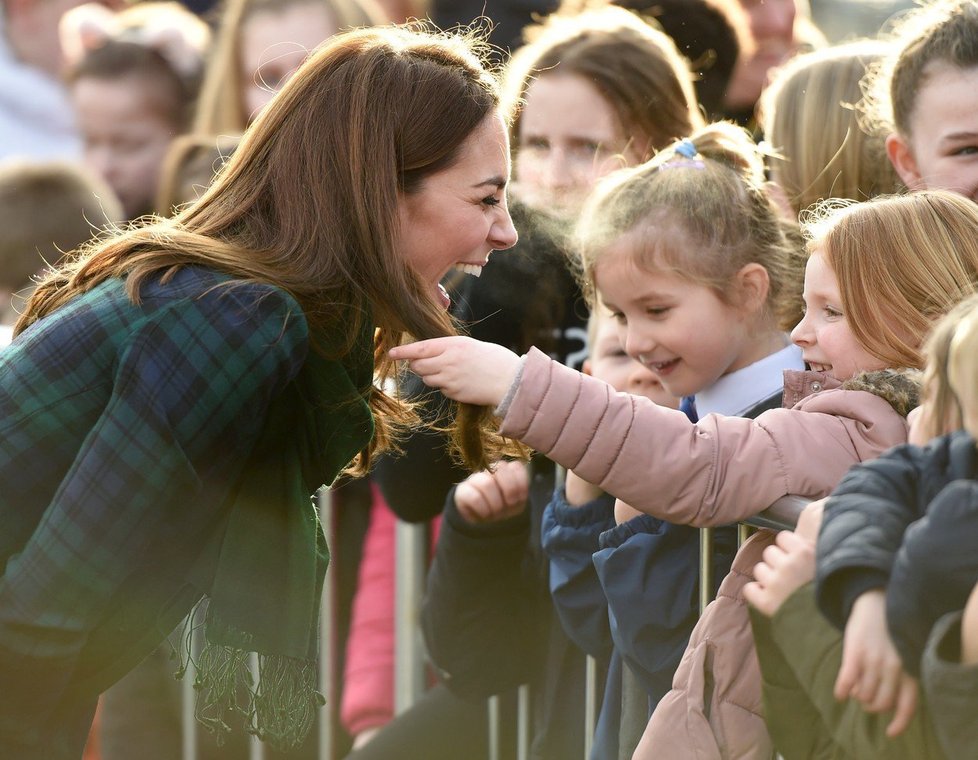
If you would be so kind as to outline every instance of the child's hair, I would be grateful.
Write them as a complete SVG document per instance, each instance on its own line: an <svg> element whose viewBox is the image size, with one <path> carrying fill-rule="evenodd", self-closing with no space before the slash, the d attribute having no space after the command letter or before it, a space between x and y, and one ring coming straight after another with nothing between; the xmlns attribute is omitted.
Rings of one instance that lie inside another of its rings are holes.
<svg viewBox="0 0 978 760"><path fill-rule="evenodd" d="M719 122L704 127L689 138L672 145L644 164L617 172L600 183L585 208L576 233L588 301L594 302L594 269L611 244L628 232L650 228L643 248L635 252L635 264L646 270L669 271L713 289L724 303L737 304L739 295L729 287L734 275L750 262L762 265L769 275L767 314L782 326L784 313L795 308L793 292L800 287L801 265L798 236L789 234L792 224L785 219L765 189L763 157L747 131L728 123ZM676 246L671 235L656 236L650 229L679 232L683 242Z"/></svg>
<svg viewBox="0 0 978 760"><path fill-rule="evenodd" d="M30 286L32 277L44 268L55 265L68 252L88 241L97 233L123 218L122 207L105 183L75 164L58 162L44 163L10 161L0 166L0 290L13 293Z"/></svg>
<svg viewBox="0 0 978 760"><path fill-rule="evenodd" d="M928 74L928 66L935 62L943 62L962 69L978 66L978 0L938 0L911 11L901 18L893 33L893 51L872 73L867 82L867 110L872 120L878 124L878 128L906 136L911 135L910 121L914 110L918 93Z"/></svg>
<svg viewBox="0 0 978 760"><path fill-rule="evenodd" d="M115 80L131 77L145 78L140 88L152 99L160 115L171 123L177 132L185 131L189 126L199 89L205 56L210 40L210 31L205 22L176 2L148 2L132 6L116 14L95 3L79 6L65 14L59 27L67 61L66 80L70 84L85 78Z"/></svg>
<svg viewBox="0 0 978 760"><path fill-rule="evenodd" d="M967 296L978 291L978 205L948 191L933 190L851 204L827 203L817 208L803 226L810 238L809 250L822 252L838 279L843 311L856 339L864 349L890 367L920 368L924 365L921 347L934 322Z"/></svg>
<svg viewBox="0 0 978 760"><path fill-rule="evenodd" d="M603 321L611 318L611 311L599 300L595 300L590 309L586 328L587 330L587 346L589 358L593 358L599 332Z"/></svg>
<svg viewBox="0 0 978 760"><path fill-rule="evenodd" d="M885 132L863 125L856 106L862 98L861 83L870 65L883 59L889 47L882 41L862 40L799 56L782 68L762 95L760 109L764 135L774 152L771 161L775 179L785 192L796 214L816 202L830 198L864 200L879 195L896 193L900 188L899 179L886 154Z"/></svg>
<svg viewBox="0 0 978 760"><path fill-rule="evenodd" d="M975 409L978 402L977 366L974 357L978 356L978 295L964 299L936 324L925 345L924 352L926 360L923 385L928 407L926 438L931 438L964 427L963 408ZM977 431L970 431L974 436Z"/></svg>
<svg viewBox="0 0 978 760"><path fill-rule="evenodd" d="M519 148L519 112L531 80L552 73L580 75L597 88L614 112L626 138L634 138L636 153L644 158L676 138L686 135L702 124L687 63L678 52L672 40L632 13L616 6L571 15L558 12L550 15L540 24L528 28L525 33L528 43L516 51L505 71L503 90L503 109L512 116L511 144L514 154Z"/></svg>
<svg viewBox="0 0 978 760"><path fill-rule="evenodd" d="M193 128L194 132L204 135L232 135L240 133L248 126L249 118L243 97L246 82L242 81L241 60L241 35L244 24L256 14L265 12L282 13L291 8L302 6L318 8L327 13L335 24L338 31L384 23L383 12L370 0L227 0L223 5L220 25L205 72Z"/></svg>
<svg viewBox="0 0 978 760"><path fill-rule="evenodd" d="M160 184L155 205L159 215L168 216L177 211L184 205L197 200L210 185L237 146L240 138L227 136L216 137L187 134L176 138L170 146L161 170Z"/></svg>
<svg viewBox="0 0 978 760"><path fill-rule="evenodd" d="M978 431L975 427L975 422L978 417L978 312L976 299L970 298L961 309L966 312L961 317L949 344L947 370L949 388L956 398L962 426L973 436L978 436Z"/></svg>

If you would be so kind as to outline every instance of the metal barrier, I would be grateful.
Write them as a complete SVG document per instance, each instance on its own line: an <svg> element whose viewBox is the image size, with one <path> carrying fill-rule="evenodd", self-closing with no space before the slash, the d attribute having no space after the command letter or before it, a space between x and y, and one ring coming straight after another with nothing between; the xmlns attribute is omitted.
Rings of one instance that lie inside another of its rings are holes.
<svg viewBox="0 0 978 760"><path fill-rule="evenodd" d="M425 660L419 622L428 556L426 526L398 523L396 543L395 668L395 710L399 713L406 709L423 693L425 686ZM338 698L332 665L334 661L333 616L336 593L334 574L327 570L321 616L320 687L331 703ZM793 528L809 499L787 495L739 527L741 543L752 529L762 528L777 530ZM183 760L198 760L198 734L194 717L194 670L191 662L182 684L182 737ZM599 706L597 696L601 691L595 661L588 656L586 667L586 686L585 737L582 755L586 760L590 754ZM528 686L522 686L517 694L517 759L528 759L532 732L532 695ZM700 605L702 609L711 600L714 576L711 558L713 543L712 529L700 529L701 559ZM323 710L318 730L318 760L340 760L337 755L336 728L329 719L331 712ZM486 702L490 725L488 751L490 760L496 760L501 756L499 699L493 698ZM332 502L329 490L325 488L317 495L321 519L327 530L333 525ZM265 746L254 737L249 744L248 760L265 760ZM200 627L196 625L193 645L199 653ZM252 670L257 672L257 662L252 661Z"/></svg>

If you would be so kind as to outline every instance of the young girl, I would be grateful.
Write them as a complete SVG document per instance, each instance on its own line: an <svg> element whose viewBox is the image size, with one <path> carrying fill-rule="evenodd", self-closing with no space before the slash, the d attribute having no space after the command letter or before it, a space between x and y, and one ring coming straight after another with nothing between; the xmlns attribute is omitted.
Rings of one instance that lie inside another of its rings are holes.
<svg viewBox="0 0 978 760"><path fill-rule="evenodd" d="M322 701L315 691L320 597L327 556L311 495L355 460L365 468L395 430L417 418L381 388L391 366L373 360L407 333L425 335L453 333L440 280L456 265L483 265L489 250L509 248L517 240L505 199L509 145L494 80L465 39L392 28L351 32L323 47L300 69L252 128L206 195L179 215L102 241L40 283L0 360L0 482L0 568L0 684L0 756L79 757L97 695L147 655L204 594L209 598L204 651L198 661L199 714L218 729L238 702L250 651L261 653L261 672L247 712L258 735L284 745L301 743ZM466 429L464 439L479 447L480 432ZM366 96L351 100L350 87Z"/></svg>
<svg viewBox="0 0 978 760"><path fill-rule="evenodd" d="M208 25L176 3L152 2L133 6L116 14L96 4L84 5L65 15L61 30L69 63L66 78L84 144L85 163L108 183L122 203L127 220L153 212L163 163L172 140L188 129L210 38Z"/></svg>
<svg viewBox="0 0 978 760"><path fill-rule="evenodd" d="M886 142L888 156L903 182L910 189L947 189L978 201L978 163L974 159L978 129L978 48L973 44L978 32L978 3L974 0L941 0L923 6L902 19L893 43L894 50L877 72L870 86L870 114L889 135Z"/></svg>
<svg viewBox="0 0 978 760"><path fill-rule="evenodd" d="M529 684L533 707L530 739L533 756L550 759L572 757L579 753L585 736L585 656L568 638L549 598L547 558L541 547L541 518L553 492L554 480L550 463L537 461L529 468L522 462L504 462L493 472L475 473L448 493L435 557L429 573L422 622L428 652L452 690L470 699L506 693L521 684ZM650 369L628 357L621 347L614 321L606 310L593 310L588 323L589 356L582 370L602 379L623 392L635 393L675 408L679 400L668 396ZM614 498L598 494L591 510L610 518ZM602 679L609 651L600 652L596 669ZM607 600L602 596L596 603L607 624ZM595 747L604 746L600 736L595 738Z"/></svg>
<svg viewBox="0 0 978 760"><path fill-rule="evenodd" d="M978 537L978 452L976 446L975 350L978 343L978 297L968 298L940 322L927 344L926 401L912 426L918 441L948 432L922 448L902 446L850 471L826 503L823 529L819 537L817 586L805 585L815 577L815 544L800 531L783 533L755 570L757 581L744 590L755 611L753 622L764 681L766 714L777 747L787 758L812 756L815 746L858 757L941 757L964 757L973 754L974 666L961 667L962 656L974 664L975 632L971 623L961 626L961 613L978 580L973 548ZM924 701L917 700L917 677L924 681ZM819 613L817 605L844 634Z"/></svg>
<svg viewBox="0 0 978 760"><path fill-rule="evenodd" d="M919 345L931 322L976 287L978 251L971 220L978 210L948 193L931 192L851 207L816 229L805 279L807 315L792 334L813 374L787 374L783 409L767 411L755 421L709 414L693 426L684 416L635 399L610 394L606 386L562 368L531 350L523 360L500 349L460 337L399 347L391 353L450 396L499 406L500 431L541 451L632 506L666 520L695 525L718 525L746 519L786 494L824 497L852 465L906 440L906 405L865 381L848 390L841 385L863 371L920 366ZM619 314L627 352L652 366L670 391L684 394L723 372L722 360L736 366L745 335L755 335L749 311L765 288L756 266L743 266L723 302L714 289L661 269L683 254L684 272L699 272L697 257L717 232L717 221L692 238L676 214L666 215L615 189L630 186L623 178L598 197L582 221L604 244L593 264L585 266L605 303ZM739 589L749 576L742 572L727 579L712 617L728 614L729 653L707 640L686 654L675 683L710 670L715 687L703 713L688 714L690 704L704 705L703 700L672 692L654 713L646 738L656 753L681 753L693 740L717 744L717 751L763 756L771 749L761 720L760 689L745 616L740 608ZM670 196L701 209L707 196L694 178L708 176L702 158L677 155L674 149L636 171L677 178ZM601 219L609 201L652 209L652 216L626 208ZM770 537L748 542L755 553ZM731 674L740 674L740 683L728 684Z"/></svg>
<svg viewBox="0 0 978 760"><path fill-rule="evenodd" d="M681 57L671 39L628 11L613 6L577 14L557 12L526 31L528 43L517 51L505 69L504 98L513 114L511 140L514 152L515 196L532 206L573 215L597 180L612 170L648 160L654 152L702 125L687 62Z"/></svg>
<svg viewBox="0 0 978 760"><path fill-rule="evenodd" d="M236 135L244 130L315 48L341 30L384 23L383 13L369 0L228 0L222 13L220 28L205 73L193 128L195 133L207 136Z"/></svg>

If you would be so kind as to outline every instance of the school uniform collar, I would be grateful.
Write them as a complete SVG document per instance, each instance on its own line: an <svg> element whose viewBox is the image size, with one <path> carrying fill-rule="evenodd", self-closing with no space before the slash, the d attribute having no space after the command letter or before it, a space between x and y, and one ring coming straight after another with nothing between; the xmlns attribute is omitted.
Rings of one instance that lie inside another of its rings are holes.
<svg viewBox="0 0 978 760"><path fill-rule="evenodd" d="M695 395L695 404L700 419L711 413L729 416L739 416L782 390L783 370L805 370L801 349L792 344L746 367L723 376L713 384Z"/></svg>

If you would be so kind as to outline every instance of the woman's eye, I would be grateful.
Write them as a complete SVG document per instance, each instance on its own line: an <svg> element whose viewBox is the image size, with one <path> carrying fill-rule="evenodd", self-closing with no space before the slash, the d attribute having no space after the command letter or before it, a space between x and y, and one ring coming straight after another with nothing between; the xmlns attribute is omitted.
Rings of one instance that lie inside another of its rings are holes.
<svg viewBox="0 0 978 760"><path fill-rule="evenodd" d="M549 141L541 137L528 137L521 141L521 149L547 150L549 147Z"/></svg>
<svg viewBox="0 0 978 760"><path fill-rule="evenodd" d="M501 203L500 199L493 195L491 195L482 199L482 204L493 207L497 206Z"/></svg>
<svg viewBox="0 0 978 760"><path fill-rule="evenodd" d="M573 144L573 151L579 158L583 158L587 160L591 160L598 154L602 147L599 142L585 141L581 141Z"/></svg>
<svg viewBox="0 0 978 760"><path fill-rule="evenodd" d="M838 310L831 307L825 307L824 311L827 317L834 318L843 317L842 312Z"/></svg>

